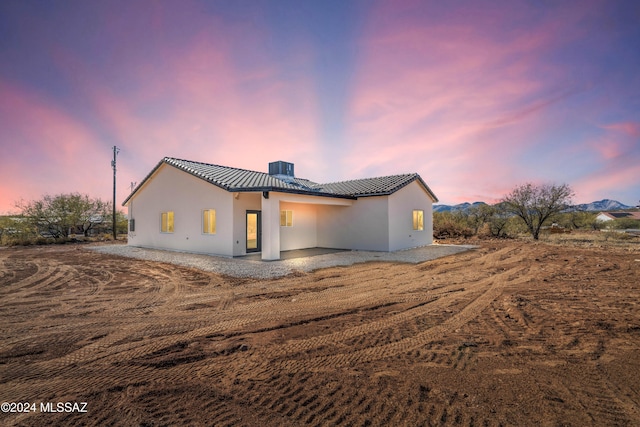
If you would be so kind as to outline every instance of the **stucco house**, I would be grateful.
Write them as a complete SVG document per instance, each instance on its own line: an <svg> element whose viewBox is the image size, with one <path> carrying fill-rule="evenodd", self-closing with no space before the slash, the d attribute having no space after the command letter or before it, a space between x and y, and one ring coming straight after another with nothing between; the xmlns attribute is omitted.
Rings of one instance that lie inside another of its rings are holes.
<svg viewBox="0 0 640 427"><path fill-rule="evenodd" d="M597 215L596 220L603 221L603 222L612 221L618 219L633 219L640 220L640 212L632 211L611 211L607 212L601 212Z"/></svg>
<svg viewBox="0 0 640 427"><path fill-rule="evenodd" d="M281 161L270 163L268 173L166 157L162 159L122 203L128 208L129 228L128 244L132 246L173 250L234 257L260 251L262 260L278 260L282 251L317 247L358 250L391 251L433 244L432 204L438 199L417 173L321 184L295 177L293 164Z"/></svg>

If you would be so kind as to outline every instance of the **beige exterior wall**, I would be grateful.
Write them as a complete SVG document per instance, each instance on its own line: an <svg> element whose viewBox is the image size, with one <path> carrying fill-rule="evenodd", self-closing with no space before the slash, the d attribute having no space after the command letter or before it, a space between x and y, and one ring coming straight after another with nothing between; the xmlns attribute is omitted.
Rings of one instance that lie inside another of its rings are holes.
<svg viewBox="0 0 640 427"><path fill-rule="evenodd" d="M234 220L233 225L233 239L232 243L233 247L233 256L239 256L246 255L246 210L261 210L261 193L239 192L241 193L233 193L233 216Z"/></svg>
<svg viewBox="0 0 640 427"><path fill-rule="evenodd" d="M280 202L280 211L285 210L290 210L293 214L293 221L291 227L286 227L280 226L280 250L283 251L295 249L312 248L318 246L317 241L317 205L313 205L300 203Z"/></svg>
<svg viewBox="0 0 640 427"><path fill-rule="evenodd" d="M318 221L317 236L318 246L331 248L388 251L388 239L389 235L388 220L388 196L377 196L375 197L365 197L354 201L352 206L348 207L336 206L319 206L317 216Z"/></svg>
<svg viewBox="0 0 640 427"><path fill-rule="evenodd" d="M146 185L128 203L129 217L135 219L135 231L129 233L129 245L136 246L229 256L233 256L233 229L234 219L232 205L232 194L163 163ZM216 234L202 234L202 213L204 209L216 209ZM174 233L161 233L161 213L174 211Z"/></svg>
<svg viewBox="0 0 640 427"><path fill-rule="evenodd" d="M428 194L418 182L415 181L393 194L389 196L362 197L355 201L349 208L328 206L318 208L318 224L317 239L319 247L328 247L350 249L384 251L392 251L433 244L432 201ZM413 209L424 210L424 231L413 231Z"/></svg>
<svg viewBox="0 0 640 427"><path fill-rule="evenodd" d="M428 194L418 182L415 181L389 196L389 251L404 249L433 244L432 202ZM421 231L413 230L413 210L423 210L424 214L424 229Z"/></svg>

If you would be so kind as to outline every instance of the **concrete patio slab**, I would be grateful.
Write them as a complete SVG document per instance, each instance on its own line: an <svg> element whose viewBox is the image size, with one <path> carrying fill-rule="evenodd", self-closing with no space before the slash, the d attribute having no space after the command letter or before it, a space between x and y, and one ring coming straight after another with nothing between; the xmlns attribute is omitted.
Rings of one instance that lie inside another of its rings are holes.
<svg viewBox="0 0 640 427"><path fill-rule="evenodd" d="M248 277L262 279L268 279L282 277L297 272L308 272L323 268L352 265L358 263L377 261L398 262L411 263L415 264L467 251L477 247L472 245L444 245L436 244L427 246L393 252L384 252L348 250L332 250L328 253L320 251L308 250L291 251L289 258L273 261L265 261L245 257L229 258L199 254L142 248L125 245L104 245L86 246L90 249L102 253L152 261L170 263L236 277ZM326 251L322 248L313 248ZM299 256L305 254L309 256Z"/></svg>
<svg viewBox="0 0 640 427"><path fill-rule="evenodd" d="M280 260L286 260L298 258L304 258L313 256L329 254L341 252L346 252L351 251L344 249L322 248L308 248L306 249L301 249L285 251L280 251ZM242 256L234 257L234 259L247 260L259 261L263 261L261 257L261 253L255 253ZM264 261L267 262L274 262L272 261Z"/></svg>

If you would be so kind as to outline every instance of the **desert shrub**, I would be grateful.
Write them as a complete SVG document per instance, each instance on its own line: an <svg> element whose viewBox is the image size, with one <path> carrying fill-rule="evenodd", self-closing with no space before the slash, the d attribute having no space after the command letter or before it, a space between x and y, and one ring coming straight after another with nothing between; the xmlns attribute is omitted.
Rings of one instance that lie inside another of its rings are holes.
<svg viewBox="0 0 640 427"><path fill-rule="evenodd" d="M603 231L581 230L575 230L571 233L561 234L546 234L543 238L545 242L555 244L580 246L589 247L607 245L640 245L640 237L627 233L616 231Z"/></svg>
<svg viewBox="0 0 640 427"><path fill-rule="evenodd" d="M68 238L61 237L55 238L47 236L23 233L24 234L14 234L9 238L5 238L4 245L9 246L20 246L43 245L57 244L76 243L92 240L91 239L82 237L66 237Z"/></svg>
<svg viewBox="0 0 640 427"><path fill-rule="evenodd" d="M621 219L616 219L612 221L606 221L606 227L612 229L616 229L620 230L627 229L640 229L640 220L629 218L619 218Z"/></svg>
<svg viewBox="0 0 640 427"><path fill-rule="evenodd" d="M30 235L31 236L22 235L9 240L5 242L7 246L22 246L41 245L45 245L57 243L63 243L66 241L63 239L55 239L50 237Z"/></svg>
<svg viewBox="0 0 640 427"><path fill-rule="evenodd" d="M517 218L506 213L502 205L484 205L472 208L466 211L442 212L435 212L433 215L434 237L438 239L447 238L452 238L477 236L481 238L490 237L501 237L499 238L512 237L527 232L527 228L519 222Z"/></svg>
<svg viewBox="0 0 640 427"><path fill-rule="evenodd" d="M0 244L10 246L22 244L36 237L35 231L21 216L2 216L0 219Z"/></svg>
<svg viewBox="0 0 640 427"><path fill-rule="evenodd" d="M583 230L596 230L598 221L596 219L598 213L583 211L571 211L567 212L556 213L548 218L547 225L553 223L557 224L562 228L574 230L582 229Z"/></svg>
<svg viewBox="0 0 640 427"><path fill-rule="evenodd" d="M4 245L9 246L25 246L34 244L37 236L30 234L25 233L16 234L8 237L4 240Z"/></svg>
<svg viewBox="0 0 640 427"><path fill-rule="evenodd" d="M636 240L640 238L636 235L632 234L621 231L603 231L602 233L605 241L619 241L623 242Z"/></svg>
<svg viewBox="0 0 640 427"><path fill-rule="evenodd" d="M435 238L438 239L462 237L471 237L474 233L473 229L469 227L463 214L446 212L439 212L434 213L433 224L433 233Z"/></svg>

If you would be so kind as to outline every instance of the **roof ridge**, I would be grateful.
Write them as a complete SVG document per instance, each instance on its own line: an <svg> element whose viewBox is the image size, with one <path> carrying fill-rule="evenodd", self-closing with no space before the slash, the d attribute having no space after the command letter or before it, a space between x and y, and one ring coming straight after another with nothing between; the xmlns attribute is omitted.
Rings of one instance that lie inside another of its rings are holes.
<svg viewBox="0 0 640 427"><path fill-rule="evenodd" d="M209 163L178 158L172 157L164 157L163 161L164 160L174 160L183 162L194 163L202 165L218 167L226 169L230 169L242 171L247 172L258 173L266 175L273 176L266 172L258 171L235 167Z"/></svg>
<svg viewBox="0 0 640 427"><path fill-rule="evenodd" d="M418 175L418 174L414 172L415 173L411 173L397 174L380 176L364 178L359 178L347 180L330 182L328 183L318 184L320 185L324 185L337 184L354 182L358 181L371 180L388 178L401 177L414 177Z"/></svg>
<svg viewBox="0 0 640 427"><path fill-rule="evenodd" d="M316 186L315 182L304 178L292 177L291 182L274 175L272 175L267 172L258 171L234 167L183 159L172 157L166 157L162 160L173 166L176 166L182 169L192 169L186 164L196 165L206 167L213 167L222 169L225 172L219 172L228 177L237 178L239 174L246 173L260 176L262 178L252 178L249 180L253 183L262 179L274 181L285 187L305 189L309 191L317 192ZM213 178L206 173L199 171L192 171L196 174L209 182L221 184L225 189L233 188L228 185L224 179L217 179ZM297 180L310 182L311 186L303 184Z"/></svg>

